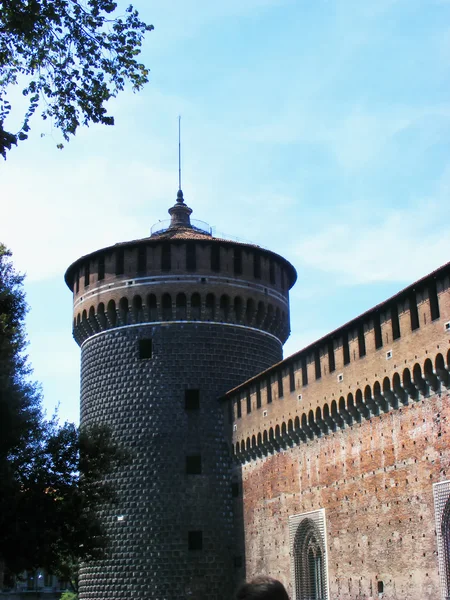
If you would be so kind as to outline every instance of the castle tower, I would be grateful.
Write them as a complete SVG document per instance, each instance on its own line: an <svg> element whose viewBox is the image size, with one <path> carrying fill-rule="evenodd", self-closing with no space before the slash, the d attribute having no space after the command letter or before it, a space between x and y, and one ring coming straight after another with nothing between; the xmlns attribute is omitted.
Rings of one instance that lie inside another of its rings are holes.
<svg viewBox="0 0 450 600"><path fill-rule="evenodd" d="M217 399L227 391L282 359L282 346L289 334L289 290L297 279L294 267L282 257L258 246L214 237L206 224L191 223L191 212L179 189L176 203L169 211L171 222L159 224L149 237L104 248L78 259L66 270L65 281L73 293L73 336L81 348L81 424L105 423L111 426L117 442L130 451L131 460L114 475L119 504L102 515L111 541L109 558L83 567L80 578L80 598L100 600L196 599L229 600L233 587L232 500L229 444L225 437L222 410Z"/></svg>

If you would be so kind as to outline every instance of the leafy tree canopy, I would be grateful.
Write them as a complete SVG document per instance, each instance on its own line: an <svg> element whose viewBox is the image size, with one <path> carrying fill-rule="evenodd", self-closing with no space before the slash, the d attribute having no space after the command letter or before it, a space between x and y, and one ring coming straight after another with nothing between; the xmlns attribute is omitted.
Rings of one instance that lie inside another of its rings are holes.
<svg viewBox="0 0 450 600"><path fill-rule="evenodd" d="M42 119L50 118L54 126L60 130L65 140L75 133L80 124L99 123L110 125L114 124L114 118L106 113L105 103L124 89L126 82L130 82L134 91L139 90L148 80L148 69L137 60L145 33L154 29L140 20L138 12L130 5L122 17L113 17L118 4L111 0L0 0L0 153L5 158L12 145L27 139L32 116L40 105ZM23 93L28 99L28 106L19 131L12 132L5 130L5 121L12 108L7 93L10 87L18 84L23 86Z"/></svg>
<svg viewBox="0 0 450 600"><path fill-rule="evenodd" d="M30 379L31 371L25 353L26 343L23 322L27 309L22 285L23 277L14 270L10 252L0 243L0 539L0 592L3 580L2 571L15 575L26 569L44 568L76 586L78 562L102 557L107 547L107 540L97 515L100 508L114 500L114 491L105 480L117 461L123 460L123 455L113 442L109 429L103 426L77 429L73 424L58 425L55 419L47 421L42 414L40 390Z"/></svg>

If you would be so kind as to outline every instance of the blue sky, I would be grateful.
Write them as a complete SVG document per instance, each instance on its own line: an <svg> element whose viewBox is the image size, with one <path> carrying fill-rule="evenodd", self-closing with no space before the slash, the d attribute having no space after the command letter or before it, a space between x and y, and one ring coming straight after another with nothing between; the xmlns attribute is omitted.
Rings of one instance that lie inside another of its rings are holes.
<svg viewBox="0 0 450 600"><path fill-rule="evenodd" d="M450 260L450 77L450 1L444 0L230 0L221 3L208 0L139 0L133 4L155 29L146 39L142 59L151 68L150 82L139 95L127 91L110 104L116 126L83 128L61 152L55 148L61 137L46 123L33 121L31 139L10 153L8 160L0 165L0 183L3 202L0 239L12 249L18 269L27 274L29 353L36 379L42 383L45 406L50 414L58 404L61 419L78 420L79 390L79 350L71 336L71 296L62 279L66 267L79 256L105 245L148 235L152 224L167 217L167 209L174 203L177 189L177 116L182 115L183 191L194 217L214 225L217 230L267 247L289 259L298 270L298 281L291 293L292 334L284 349L287 356Z"/></svg>

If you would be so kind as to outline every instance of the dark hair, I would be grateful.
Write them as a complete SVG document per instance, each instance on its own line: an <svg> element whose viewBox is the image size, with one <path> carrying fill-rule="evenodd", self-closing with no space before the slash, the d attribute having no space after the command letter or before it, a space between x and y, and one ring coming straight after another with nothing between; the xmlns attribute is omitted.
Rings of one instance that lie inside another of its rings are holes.
<svg viewBox="0 0 450 600"><path fill-rule="evenodd" d="M286 590L281 582L268 576L259 576L250 581L241 585L236 594L236 600L289 600Z"/></svg>

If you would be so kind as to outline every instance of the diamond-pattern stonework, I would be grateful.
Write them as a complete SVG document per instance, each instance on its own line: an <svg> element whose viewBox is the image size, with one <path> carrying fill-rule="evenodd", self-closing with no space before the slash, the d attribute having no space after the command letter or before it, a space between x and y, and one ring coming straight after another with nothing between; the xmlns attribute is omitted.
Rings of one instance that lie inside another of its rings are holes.
<svg viewBox="0 0 450 600"><path fill-rule="evenodd" d="M281 344L277 339L252 329L218 323L186 323L149 324L106 331L91 338L82 346L81 389L81 424L106 423L112 427L116 439L131 455L130 460L114 476L118 498L117 505L103 512L103 517L111 540L108 558L98 563L91 563L82 569L80 579L80 598L100 600L174 600L189 599L228 600L233 592L233 544L230 452L225 441L222 411L218 398L228 390L282 359ZM200 389L200 408L186 411L184 389ZM201 455L201 475L189 475L185 473L186 455ZM203 550L188 550L188 531L202 531ZM139 359L139 339L152 338L152 359Z"/></svg>

